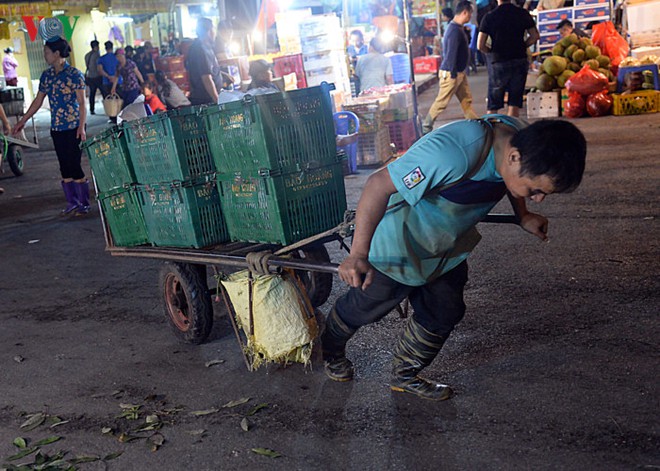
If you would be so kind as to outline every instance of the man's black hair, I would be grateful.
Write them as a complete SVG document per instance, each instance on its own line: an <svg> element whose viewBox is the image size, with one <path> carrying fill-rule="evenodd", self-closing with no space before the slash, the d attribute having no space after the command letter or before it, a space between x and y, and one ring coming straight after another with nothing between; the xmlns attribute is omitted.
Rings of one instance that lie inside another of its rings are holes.
<svg viewBox="0 0 660 471"><path fill-rule="evenodd" d="M452 9L448 7L441 9L442 14L451 20L454 16L454 13Z"/></svg>
<svg viewBox="0 0 660 471"><path fill-rule="evenodd" d="M564 19L560 21L556 28L558 30L564 27L564 26L568 26L572 28L573 28L573 25L571 21L567 19Z"/></svg>
<svg viewBox="0 0 660 471"><path fill-rule="evenodd" d="M472 11L473 9L471 2L468 0L462 0L456 5L455 10L455 15L458 15L467 10Z"/></svg>
<svg viewBox="0 0 660 471"><path fill-rule="evenodd" d="M555 192L571 192L580 184L585 167L586 151L586 141L584 136L578 128L570 122L556 119L538 121L523 129L514 135L511 141L511 145L519 150L521 157L521 167L520 174L525 176L534 177L545 175L552 179Z"/></svg>
<svg viewBox="0 0 660 471"><path fill-rule="evenodd" d="M351 37L353 35L355 35L359 37L363 40L364 40L363 34L361 30L357 29L356 29L350 32Z"/></svg>
<svg viewBox="0 0 660 471"><path fill-rule="evenodd" d="M104 43L105 51L112 50L114 46L112 41L107 41Z"/></svg>
<svg viewBox="0 0 660 471"><path fill-rule="evenodd" d="M92 42L91 40L90 46L91 48L98 47L99 45L99 41L95 40L93 40Z"/></svg>

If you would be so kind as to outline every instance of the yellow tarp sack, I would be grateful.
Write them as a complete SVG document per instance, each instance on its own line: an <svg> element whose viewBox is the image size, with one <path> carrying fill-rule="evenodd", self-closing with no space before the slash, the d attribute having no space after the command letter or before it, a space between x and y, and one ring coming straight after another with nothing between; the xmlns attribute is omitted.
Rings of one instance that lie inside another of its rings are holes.
<svg viewBox="0 0 660 471"><path fill-rule="evenodd" d="M309 363L312 351L313 341L318 335L318 328L311 304L303 287L293 273L287 271L277 275L254 275L252 282L253 329L250 333L249 306L249 272L245 270L227 276L221 282L227 292L235 310L238 324L246 334L248 355L255 369L267 362L287 363L292 362Z"/></svg>

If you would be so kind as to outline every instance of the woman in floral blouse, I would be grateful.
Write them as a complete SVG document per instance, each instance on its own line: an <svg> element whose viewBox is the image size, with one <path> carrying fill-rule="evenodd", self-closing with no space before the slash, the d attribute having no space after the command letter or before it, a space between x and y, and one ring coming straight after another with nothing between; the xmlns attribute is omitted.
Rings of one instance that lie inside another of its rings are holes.
<svg viewBox="0 0 660 471"><path fill-rule="evenodd" d="M122 84L120 90L120 94L123 100L123 108L132 103L141 93L140 85L145 82L135 62L130 59L126 58L125 50L121 48L115 52L119 64L113 82L111 93L115 93L117 88L118 77L122 76Z"/></svg>
<svg viewBox="0 0 660 471"><path fill-rule="evenodd" d="M83 73L67 63L66 58L70 56L71 49L67 41L59 37L54 37L44 44L44 59L50 67L41 74L38 93L25 115L19 120L14 129L15 136L23 129L26 123L41 107L45 97L48 96L51 110L51 135L59 163L63 189L67 203L66 209L62 210L63 215L74 214L79 215L86 214L89 210L89 184L81 165L82 152L79 144L86 139L86 131L85 82Z"/></svg>

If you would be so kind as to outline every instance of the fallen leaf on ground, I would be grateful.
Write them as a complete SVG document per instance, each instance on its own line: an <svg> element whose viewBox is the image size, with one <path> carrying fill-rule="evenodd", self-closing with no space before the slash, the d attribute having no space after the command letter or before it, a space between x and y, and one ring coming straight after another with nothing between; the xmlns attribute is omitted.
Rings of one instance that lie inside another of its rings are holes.
<svg viewBox="0 0 660 471"><path fill-rule="evenodd" d="M40 412L41 413L32 414L28 416L28 419L19 427L27 431L34 429L40 425L44 422L46 417L45 414Z"/></svg>
<svg viewBox="0 0 660 471"><path fill-rule="evenodd" d="M31 448L26 448L21 451L18 453L7 458L5 459L8 461L12 461L20 459L33 453L39 449L39 447L29 447Z"/></svg>
<svg viewBox="0 0 660 471"><path fill-rule="evenodd" d="M205 363L205 367L208 367L206 368L216 365L221 364L225 362L225 360L219 359L215 359L217 360L212 360Z"/></svg>
<svg viewBox="0 0 660 471"><path fill-rule="evenodd" d="M122 455L124 451L121 451L117 452L111 453L103 457L103 461L107 461L112 460Z"/></svg>
<svg viewBox="0 0 660 471"><path fill-rule="evenodd" d="M222 406L222 408L231 408L248 402L252 399L250 398L243 398L235 400L234 400L227 403Z"/></svg>
<svg viewBox="0 0 660 471"><path fill-rule="evenodd" d="M249 416L251 416L255 414L260 410L264 408L267 408L269 404L267 403L261 403L257 405L250 409L246 415Z"/></svg>
<svg viewBox="0 0 660 471"><path fill-rule="evenodd" d="M101 430L102 434L107 434L112 433L113 429L110 427L103 427Z"/></svg>
<svg viewBox="0 0 660 471"><path fill-rule="evenodd" d="M250 423L247 418L243 418L240 423L242 430L246 432L249 431L250 427Z"/></svg>
<svg viewBox="0 0 660 471"><path fill-rule="evenodd" d="M13 360L18 363L20 363L24 361L26 359L20 355L17 355L13 357Z"/></svg>
<svg viewBox="0 0 660 471"><path fill-rule="evenodd" d="M281 454L273 450L265 448L252 448L251 451L255 453L260 455L265 456L272 458L277 458L282 456Z"/></svg>
<svg viewBox="0 0 660 471"><path fill-rule="evenodd" d="M14 439L13 444L17 447L23 449L27 447L27 442L25 439L21 437L18 437Z"/></svg>
<svg viewBox="0 0 660 471"><path fill-rule="evenodd" d="M100 460L100 456L86 455L79 455L74 458L69 460L69 463L73 465L82 463L86 463L98 461Z"/></svg>
<svg viewBox="0 0 660 471"><path fill-rule="evenodd" d="M165 441L165 439L163 435L159 433L157 433L147 438L147 445L149 446L150 450L155 452L156 451L162 446Z"/></svg>
<svg viewBox="0 0 660 471"><path fill-rule="evenodd" d="M62 439L62 437L58 436L52 436L43 439L35 443L34 442L34 446L42 446L50 444L58 441Z"/></svg>
<svg viewBox="0 0 660 471"><path fill-rule="evenodd" d="M197 416L202 416L211 414L219 412L219 408L212 408L210 409L194 411L190 412L190 415Z"/></svg>

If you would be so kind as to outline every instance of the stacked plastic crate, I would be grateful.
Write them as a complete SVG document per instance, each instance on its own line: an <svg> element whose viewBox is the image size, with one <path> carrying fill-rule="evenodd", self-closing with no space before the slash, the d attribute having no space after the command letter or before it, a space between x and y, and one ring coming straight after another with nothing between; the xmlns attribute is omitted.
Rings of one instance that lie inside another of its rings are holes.
<svg viewBox="0 0 660 471"><path fill-rule="evenodd" d="M163 56L158 58L156 62L157 66L157 69L165 73L166 77L174 82L180 88L185 92L189 91L189 87L188 74L184 62L184 56Z"/></svg>
<svg viewBox="0 0 660 471"><path fill-rule="evenodd" d="M331 86L327 85L291 91L284 93L265 94L205 109L202 113L217 170L217 183L231 240L268 243L289 244L332 228L341 222L346 208L346 200L341 159L337 158L330 92Z"/></svg>
<svg viewBox="0 0 660 471"><path fill-rule="evenodd" d="M158 246L187 247L201 248L227 241L229 237L222 214L219 196L214 180L215 169L199 107L189 107L123 123L118 127L113 127L84 145L92 168L104 213L115 245L126 246L148 243Z"/></svg>
<svg viewBox="0 0 660 471"><path fill-rule="evenodd" d="M129 153L124 131L117 127L113 127L104 131L92 139L88 139L82 145L88 156L97 190L97 197L102 207L111 236L116 246L130 246L147 244L149 240L141 209L133 188L137 181Z"/></svg>
<svg viewBox="0 0 660 471"><path fill-rule="evenodd" d="M388 128L391 142L393 143L397 152L402 152L406 150L415 142L417 135L415 125L413 96L412 87L408 84L387 86L383 92L388 97L387 106L383 112L383 120Z"/></svg>
<svg viewBox="0 0 660 471"><path fill-rule="evenodd" d="M392 154L390 144L390 138L389 129L383 119L383 113L388 107L388 98L365 96L352 99L343 105L343 110L353 112L358 116L360 125L359 130L358 142L357 163L358 167L365 167L381 165L389 159Z"/></svg>
<svg viewBox="0 0 660 471"><path fill-rule="evenodd" d="M324 82L334 84L336 89L343 92L349 97L351 93L351 89L343 37L344 37L338 16L332 14L307 17L299 23L299 33L303 57L303 63L308 86L317 86Z"/></svg>
<svg viewBox="0 0 660 471"><path fill-rule="evenodd" d="M303 58L302 54L292 54L276 57L273 60L273 67L276 77L282 77L291 73L295 73L297 82L297 88L306 88L307 84L303 64Z"/></svg>
<svg viewBox="0 0 660 471"><path fill-rule="evenodd" d="M411 70L409 56L404 53L389 53L388 55L392 65L393 79L393 84L409 84L411 81Z"/></svg>

